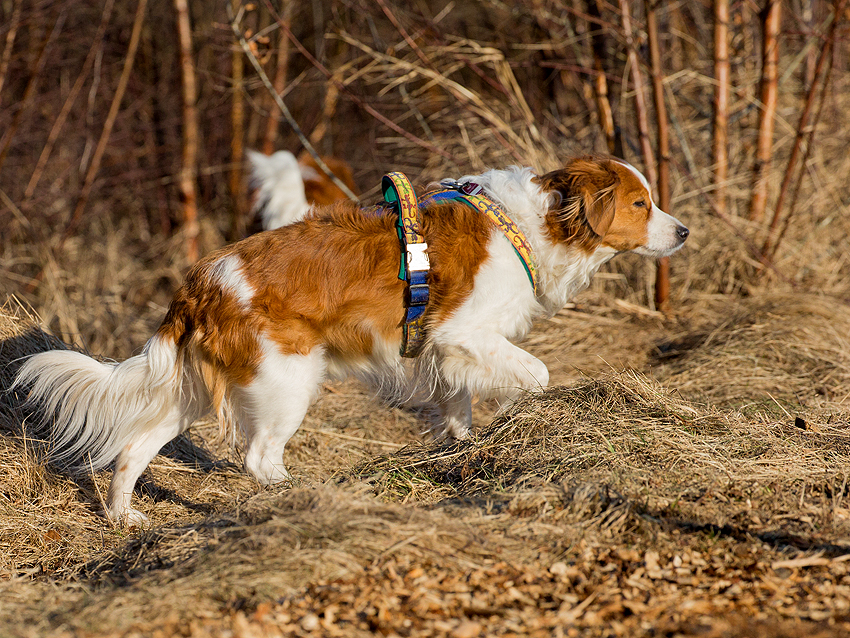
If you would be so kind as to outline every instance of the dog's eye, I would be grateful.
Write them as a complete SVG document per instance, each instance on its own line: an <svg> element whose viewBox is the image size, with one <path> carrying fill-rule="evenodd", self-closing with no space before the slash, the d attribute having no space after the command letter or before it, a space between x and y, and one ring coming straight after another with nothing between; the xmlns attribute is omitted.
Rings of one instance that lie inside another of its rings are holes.
<svg viewBox="0 0 850 638"><path fill-rule="evenodd" d="M636 207L640 207L641 208L646 207L646 202L643 200L639 200L633 203L633 205Z"/></svg>

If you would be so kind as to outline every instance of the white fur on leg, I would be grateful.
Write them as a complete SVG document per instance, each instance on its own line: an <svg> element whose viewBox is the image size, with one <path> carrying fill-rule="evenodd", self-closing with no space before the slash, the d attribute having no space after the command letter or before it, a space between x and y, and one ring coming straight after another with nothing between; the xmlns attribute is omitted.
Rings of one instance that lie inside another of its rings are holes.
<svg viewBox="0 0 850 638"><path fill-rule="evenodd" d="M291 479L282 459L285 445L300 426L309 407L314 400L325 374L324 350L318 346L306 355L285 355L280 353L276 345L269 340L261 337L260 341L263 348L263 354L257 375L249 385L239 388L234 394L234 404L239 420L248 440L248 447L245 460L246 469L262 484L274 484Z"/></svg>
<svg viewBox="0 0 850 638"><path fill-rule="evenodd" d="M196 411L184 401L173 409L159 424L151 429L134 433L136 437L125 445L115 460L113 476L108 493L105 515L113 522L130 526L145 526L149 519L142 513L130 507L135 484L148 465L162 447L190 426L196 415Z"/></svg>
<svg viewBox="0 0 850 638"><path fill-rule="evenodd" d="M450 387L464 388L471 394L478 394L485 398L515 397L523 390L540 390L548 386L549 376L548 369L540 360L513 344L499 334L478 330L456 339L454 344L443 346L444 357L441 363L441 374Z"/></svg>
<svg viewBox="0 0 850 638"><path fill-rule="evenodd" d="M467 390L463 389L452 394L437 403L440 417L440 424L444 434L458 440L467 438L470 432L472 417L471 395Z"/></svg>

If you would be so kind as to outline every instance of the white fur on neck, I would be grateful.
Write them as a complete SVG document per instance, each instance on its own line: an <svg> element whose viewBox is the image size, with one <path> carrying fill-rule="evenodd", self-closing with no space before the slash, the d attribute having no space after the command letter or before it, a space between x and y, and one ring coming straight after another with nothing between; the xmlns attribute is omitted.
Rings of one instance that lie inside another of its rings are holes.
<svg viewBox="0 0 850 638"><path fill-rule="evenodd" d="M479 175L460 177L459 182L472 181L482 186L488 196L504 207L508 214L524 233L537 257L539 283L537 300L541 307L540 314L552 315L560 310L575 295L589 285L591 279L601 266L615 255L616 251L607 247L598 247L591 255L576 248L552 243L548 236L544 220L550 206L550 194L543 191L533 180L536 175L530 168L513 166L507 169L494 169Z"/></svg>

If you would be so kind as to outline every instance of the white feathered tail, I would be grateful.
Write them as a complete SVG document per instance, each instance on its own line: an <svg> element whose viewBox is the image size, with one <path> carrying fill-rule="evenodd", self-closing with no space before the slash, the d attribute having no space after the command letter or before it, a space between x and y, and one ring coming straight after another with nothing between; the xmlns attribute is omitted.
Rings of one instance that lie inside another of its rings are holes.
<svg viewBox="0 0 850 638"><path fill-rule="evenodd" d="M270 230L291 224L303 218L311 207L306 198L302 170L294 155L288 151L279 151L269 156L249 149L248 156L251 167L251 183L257 189L256 197L252 212L261 216L263 230Z"/></svg>
<svg viewBox="0 0 850 638"><path fill-rule="evenodd" d="M119 363L101 363L81 353L68 350L53 350L33 355L22 366L11 389L22 386L31 386L27 403L40 405L48 422L52 418L51 457L58 461L80 461L72 464L96 470L107 467L129 441L138 437L140 432L154 428L181 400L182 372L177 360L177 348L171 339L157 334L148 341L142 353Z"/></svg>

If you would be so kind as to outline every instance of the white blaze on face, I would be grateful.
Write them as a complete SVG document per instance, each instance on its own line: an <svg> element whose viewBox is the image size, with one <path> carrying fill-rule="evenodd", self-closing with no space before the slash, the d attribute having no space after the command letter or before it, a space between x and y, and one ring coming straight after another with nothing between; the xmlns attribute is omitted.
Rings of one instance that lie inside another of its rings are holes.
<svg viewBox="0 0 850 638"><path fill-rule="evenodd" d="M649 256L661 257L670 255L681 247L688 235L688 230L679 220L663 211L652 201L651 188L645 176L634 167L625 162L620 162L635 175L647 192L647 196L652 202L650 215L647 226L647 241L646 245L635 250L637 253Z"/></svg>

